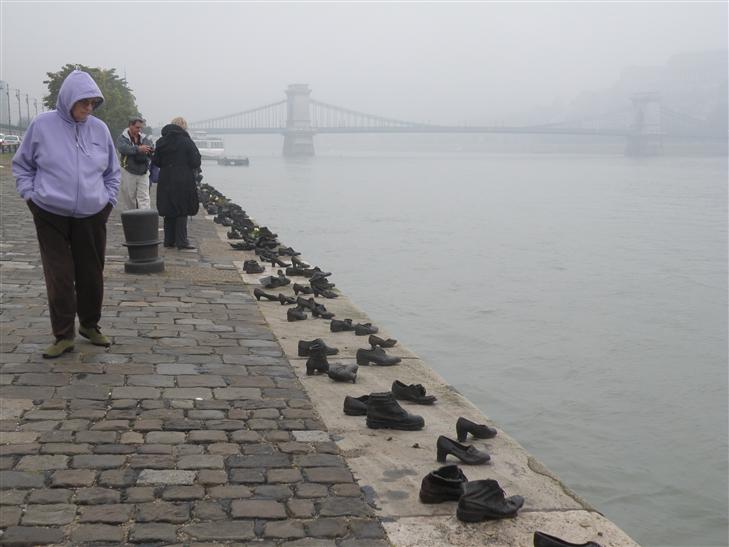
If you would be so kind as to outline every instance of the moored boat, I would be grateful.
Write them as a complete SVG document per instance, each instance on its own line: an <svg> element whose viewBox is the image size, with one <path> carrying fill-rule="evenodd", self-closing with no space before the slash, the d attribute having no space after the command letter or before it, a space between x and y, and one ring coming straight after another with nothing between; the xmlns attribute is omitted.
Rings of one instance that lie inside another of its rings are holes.
<svg viewBox="0 0 729 547"><path fill-rule="evenodd" d="M199 151L202 159L217 159L224 156L225 152L223 139L220 137L210 136L203 132L194 132L192 135L192 139Z"/></svg>
<svg viewBox="0 0 729 547"><path fill-rule="evenodd" d="M217 163L220 165L225 165L248 166L249 164L249 158L244 156L222 156L217 158Z"/></svg>

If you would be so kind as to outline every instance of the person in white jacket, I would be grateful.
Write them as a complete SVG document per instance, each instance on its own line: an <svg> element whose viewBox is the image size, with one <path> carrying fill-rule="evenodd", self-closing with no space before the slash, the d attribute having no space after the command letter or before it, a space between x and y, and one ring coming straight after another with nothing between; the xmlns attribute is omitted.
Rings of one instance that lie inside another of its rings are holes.
<svg viewBox="0 0 729 547"><path fill-rule="evenodd" d="M153 151L153 143L142 131L146 120L138 116L129 119L128 128L124 130L118 138L116 144L121 160L121 183L118 198L118 207L121 212L131 209L147 209L151 207L148 173L151 158Z"/></svg>

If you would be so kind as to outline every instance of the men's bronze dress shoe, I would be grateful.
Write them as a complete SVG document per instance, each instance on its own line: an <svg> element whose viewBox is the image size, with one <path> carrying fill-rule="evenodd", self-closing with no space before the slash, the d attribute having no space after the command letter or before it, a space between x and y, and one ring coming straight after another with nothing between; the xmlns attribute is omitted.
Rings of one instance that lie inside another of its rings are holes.
<svg viewBox="0 0 729 547"><path fill-rule="evenodd" d="M355 334L359 336L374 334L378 333L378 328L370 323L362 323L355 325Z"/></svg>
<svg viewBox="0 0 729 547"><path fill-rule="evenodd" d="M290 322L298 321L307 319L308 317L304 309L298 306L293 308L289 308L287 311L287 320Z"/></svg>
<svg viewBox="0 0 729 547"><path fill-rule="evenodd" d="M278 270L276 276L267 276L260 279L259 281L264 288L268 289L281 287L289 284L290 280L285 277L282 270Z"/></svg>
<svg viewBox="0 0 729 547"><path fill-rule="evenodd" d="M322 338L318 338L310 341L302 340L298 341L298 356L303 357L307 357L310 355L310 351L318 352L322 347L326 355L335 355L339 352L338 348L327 346Z"/></svg>
<svg viewBox="0 0 729 547"><path fill-rule="evenodd" d="M356 357L357 364L365 366L371 363L380 366L390 366L395 365L401 362L401 357L387 355L385 351L380 347L372 349L367 349L361 348L357 350Z"/></svg>
<svg viewBox="0 0 729 547"><path fill-rule="evenodd" d="M309 376L319 373L327 373L330 366L327 357L325 353L321 353L317 354L311 354L306 363L306 374Z"/></svg>
<svg viewBox="0 0 729 547"><path fill-rule="evenodd" d="M397 344L397 340L389 338L386 340L372 333L369 337L368 341L373 349L378 346L384 348L389 348L393 347Z"/></svg>
<svg viewBox="0 0 729 547"><path fill-rule="evenodd" d="M390 429L414 431L422 429L425 424L424 419L420 416L409 413L401 407L390 392L382 393L371 393L367 405L367 415L366 426L372 429Z"/></svg>
<svg viewBox="0 0 729 547"><path fill-rule="evenodd" d="M352 323L352 319L337 320L335 319L330 322L330 328L331 332L336 332L353 331L354 327Z"/></svg>
<svg viewBox="0 0 729 547"><path fill-rule="evenodd" d="M422 384L416 384L406 385L396 379L391 386L391 390L395 398L400 400L404 400L424 405L431 405L435 403L437 399L434 395L426 395L426 391Z"/></svg>

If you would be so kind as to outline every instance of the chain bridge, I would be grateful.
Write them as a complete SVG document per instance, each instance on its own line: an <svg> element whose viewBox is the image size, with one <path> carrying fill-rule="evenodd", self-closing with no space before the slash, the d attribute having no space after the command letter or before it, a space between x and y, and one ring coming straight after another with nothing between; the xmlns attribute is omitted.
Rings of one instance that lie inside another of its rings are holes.
<svg viewBox="0 0 729 547"><path fill-rule="evenodd" d="M523 126L485 125L440 125L389 118L361 112L327 103L311 98L311 90L307 84L291 84L285 91L287 98L247 110L191 123L189 129L219 134L280 134L284 136L283 152L285 156L314 156L314 135L319 134L370 133L394 134L399 133L427 133L518 134L624 137L626 141L626 155L648 155L660 153L664 136L696 140L727 140L727 134L711 128L705 121L663 107L658 93L641 93L633 95L625 108L591 119L567 120L557 123Z"/></svg>

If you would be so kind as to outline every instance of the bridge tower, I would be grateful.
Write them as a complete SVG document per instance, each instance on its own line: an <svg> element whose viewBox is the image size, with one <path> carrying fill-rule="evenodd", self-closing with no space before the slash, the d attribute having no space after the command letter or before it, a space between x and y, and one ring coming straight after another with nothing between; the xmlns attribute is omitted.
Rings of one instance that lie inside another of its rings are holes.
<svg viewBox="0 0 729 547"><path fill-rule="evenodd" d="M311 90L307 84L290 84L286 90L287 100L287 115L286 128L284 132L283 156L314 156L314 151L313 139L314 131L311 124L310 109L310 98Z"/></svg>
<svg viewBox="0 0 729 547"><path fill-rule="evenodd" d="M633 107L633 123L630 128L630 133L627 138L625 154L629 156L648 156L659 155L663 153L661 111L660 94L653 92L637 93L631 96Z"/></svg>

